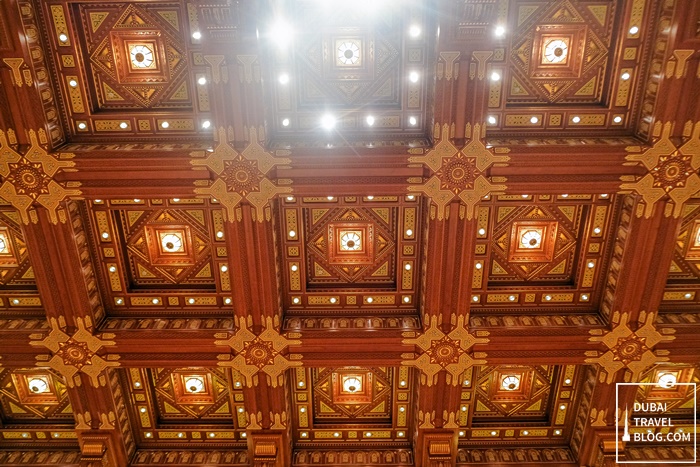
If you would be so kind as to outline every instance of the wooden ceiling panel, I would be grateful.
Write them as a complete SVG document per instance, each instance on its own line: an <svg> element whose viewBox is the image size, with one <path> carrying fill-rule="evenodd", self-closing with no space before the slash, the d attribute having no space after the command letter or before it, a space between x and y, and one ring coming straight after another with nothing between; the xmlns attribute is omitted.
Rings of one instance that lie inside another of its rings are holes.
<svg viewBox="0 0 700 467"><path fill-rule="evenodd" d="M295 384L292 391L294 429L299 447L312 446L316 443L341 443L354 446L374 441L386 443L392 440L402 443L407 439L414 415L414 375L410 368L372 367L341 367L328 368L297 369L294 374Z"/></svg>
<svg viewBox="0 0 700 467"><path fill-rule="evenodd" d="M288 197L283 200L280 211L284 265L285 303L289 315L300 314L322 314L338 311L350 313L363 309L381 312L391 311L405 313L415 310L419 282L422 211L418 197L370 196L366 197Z"/></svg>
<svg viewBox="0 0 700 467"><path fill-rule="evenodd" d="M475 309L509 307L516 305L565 307L574 306L590 309L600 295L601 279L604 274L610 247L609 239L615 223L616 211L614 199L608 195L601 196L565 194L561 195L500 195L481 202L478 211L472 290L472 305Z"/></svg>
<svg viewBox="0 0 700 467"><path fill-rule="evenodd" d="M38 421L45 424L73 425L74 417L63 377L51 369L32 369L18 370L2 369L0 373L0 404L2 411L2 425L13 424L18 424Z"/></svg>
<svg viewBox="0 0 700 467"><path fill-rule="evenodd" d="M105 293L110 297L108 309L115 313L145 310L155 311L167 309L190 310L215 312L231 302L230 282L227 272L226 244L223 223L223 212L215 203L198 199L138 200L93 201L89 214L93 240L96 246Z"/></svg>
<svg viewBox="0 0 700 467"><path fill-rule="evenodd" d="M245 441L244 429L248 422L244 407L244 399L240 377L236 378L237 372L218 368L196 368L158 369L132 369L120 371L120 382L125 393L130 394L130 398L127 403L130 418L135 425L138 434L137 445L141 448L153 447L160 441L182 445L194 440L207 443L219 443L223 440L230 442Z"/></svg>
<svg viewBox="0 0 700 467"><path fill-rule="evenodd" d="M53 63L59 84L58 88L63 101L64 116L73 139L88 140L92 137L160 137L197 136L202 119L206 119L210 109L207 90L196 84L198 79L206 76L202 54L197 52L197 41L190 38L190 27L186 10L181 2L161 2L154 4L115 2L73 2L54 0L42 3L42 12L51 43L57 53Z"/></svg>
<svg viewBox="0 0 700 467"><path fill-rule="evenodd" d="M37 292L36 280L30 261L29 254L22 231L19 213L12 208L0 208L0 314L9 317L13 315L42 314L41 300Z"/></svg>
<svg viewBox="0 0 700 467"><path fill-rule="evenodd" d="M270 100L269 120L273 139L296 145L308 145L308 140L339 141L337 134L322 130L321 120L325 113L332 113L337 120L336 128L344 134L368 141L395 139L423 138L429 125L429 88L431 69L428 65L433 24L427 18L430 13L413 2L405 2L399 10L379 1L361 9L347 8L315 1L289 1L276 3L276 10L294 32L294 37L283 45L271 44L265 51L268 66L265 70ZM418 35L406 37L410 27L417 24L422 29ZM282 33L274 29L277 25L272 21L269 35ZM303 24L316 24L314 28L303 30ZM374 18L368 22L368 14Z"/></svg>
<svg viewBox="0 0 700 467"><path fill-rule="evenodd" d="M683 221L675 245L674 253L665 287L661 309L670 311L696 309L700 300L700 204L696 199L684 206Z"/></svg>

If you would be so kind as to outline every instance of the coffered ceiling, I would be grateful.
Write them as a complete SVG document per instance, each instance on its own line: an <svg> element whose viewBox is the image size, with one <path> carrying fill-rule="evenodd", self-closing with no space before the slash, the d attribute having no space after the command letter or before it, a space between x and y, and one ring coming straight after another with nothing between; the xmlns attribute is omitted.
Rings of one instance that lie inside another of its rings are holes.
<svg viewBox="0 0 700 467"><path fill-rule="evenodd" d="M700 376L700 105L699 4L677 0L480 0L408 1L264 0L150 1L10 0L0 3L0 465L109 466L468 466L485 465L610 466L623 461L668 465L694 459L695 386ZM626 440L621 431L632 407L660 403L672 426L631 426Z"/></svg>

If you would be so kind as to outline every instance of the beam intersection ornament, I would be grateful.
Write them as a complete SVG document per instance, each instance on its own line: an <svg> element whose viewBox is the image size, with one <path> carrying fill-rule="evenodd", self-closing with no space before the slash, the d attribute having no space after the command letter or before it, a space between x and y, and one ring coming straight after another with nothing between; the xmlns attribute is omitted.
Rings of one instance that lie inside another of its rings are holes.
<svg viewBox="0 0 700 467"><path fill-rule="evenodd" d="M630 146L625 149L630 154L626 156L626 165L636 165L641 163L648 172L638 181L633 177L622 177L621 191L637 193L642 197L645 207L643 216L648 218L652 215L655 204L662 199L668 197L673 201L673 217L680 216L683 204L692 196L700 190L700 177L697 172L700 168L700 121L693 124L689 121L684 128L684 143L678 147L671 139L672 122L656 122L652 133L656 139L652 147L645 150L638 146Z"/></svg>
<svg viewBox="0 0 700 467"><path fill-rule="evenodd" d="M44 338L38 341L44 335L32 335L30 344L34 346L42 346L50 350L52 354L47 362L39 361L36 366L47 366L59 372L65 379L70 388L80 384L80 378L76 375L81 372L87 375L94 387L105 386L106 378L102 377L106 368L121 366L115 360L119 359L119 355L111 354L104 356L96 355L104 346L114 346L115 342L107 339L111 339L115 336L110 333L104 333L98 336L92 334L87 328L83 318L76 318L77 331L69 335L61 328L56 318L50 317L51 332ZM45 357L41 356L37 359Z"/></svg>
<svg viewBox="0 0 700 467"><path fill-rule="evenodd" d="M247 386L253 387L255 376L262 372L270 377L272 386L275 387L282 384L283 374L290 367L302 365L301 356L295 354L283 355L289 346L302 344L300 340L292 340L288 339L276 330L271 317L266 318L264 329L257 335L250 331L251 323L247 323L244 318L234 317L237 330L231 338L227 333L217 333L215 344L221 346L229 346L233 351L233 356L229 354L220 354L218 366L231 367L240 372L244 379Z"/></svg>
<svg viewBox="0 0 700 467"><path fill-rule="evenodd" d="M443 370L447 371L447 383L456 386L460 381L459 377L467 369L475 365L486 364L485 358L486 354L481 352L477 354L470 355L470 349L476 344L484 344L490 341L485 337L476 337L470 333L466 327L464 316L458 316L456 325L453 330L446 334L438 327L437 317L433 316L430 320L430 325L422 334L415 338L415 332L404 332L403 345L415 345L421 352L417 354L405 354L401 365L414 366L422 372L421 378L426 380L421 382L431 387L436 381L437 373Z"/></svg>
<svg viewBox="0 0 700 467"><path fill-rule="evenodd" d="M214 196L226 209L227 217L232 223L235 218L234 208L245 200L254 207L257 221L265 220L264 209L272 198L281 194L292 193L292 188L279 186L268 178L269 170L278 165L288 165L292 161L288 158L276 157L263 148L264 134L262 127L258 129L252 127L248 130L249 142L243 151L239 152L229 141L236 141L232 128L219 127L215 136L217 143L212 152L196 151L191 153L192 158L191 163L195 169L207 168L216 176L213 182L204 181L208 186L195 188L195 194Z"/></svg>
<svg viewBox="0 0 700 467"><path fill-rule="evenodd" d="M437 216L440 221L445 218L448 204L455 199L459 199L467 206L466 219L473 219L476 205L484 196L506 191L505 178L494 179L486 175L489 168L496 164L504 164L511 158L504 154L510 151L506 148L489 149L483 144L487 126L477 123L472 130L471 124L466 124L465 135L470 141L460 150L450 141L450 127L447 123L441 126L436 122L434 129L434 138L437 143L424 155L409 157L409 162L425 164L432 174L426 183L408 186L409 192L422 192L429 196L437 206Z"/></svg>
<svg viewBox="0 0 700 467"><path fill-rule="evenodd" d="M592 337L588 338L591 343L602 343L609 349L605 352L595 351L586 352L586 355L593 357L585 359L586 363L598 363L602 368L600 379L608 384L613 383L615 374L621 369L626 368L632 372L631 379L637 381L643 371L655 364L670 360L667 356L668 351L654 350L655 346L661 342L666 342L674 340L676 336L662 335L654 326L655 314L649 313L646 317L644 324L636 331L632 331L628 325L630 316L627 312L620 315L617 311L613 318L613 329L605 333L599 329L591 330Z"/></svg>
<svg viewBox="0 0 700 467"><path fill-rule="evenodd" d="M57 157L48 153L40 143L47 143L45 130L41 129L39 131L29 130L30 147L22 154L11 147L17 143L14 131L10 130L6 132L0 130L0 175L2 179L0 186L0 197L4 199L17 209L23 222L27 225L30 221L30 209L35 205L40 205L47 208L51 223L65 222L65 213L59 210L59 203L68 197L81 196L81 191L72 187L68 187L55 181L55 176L62 171L74 170L75 162L67 160L75 156L71 153L61 153Z"/></svg>

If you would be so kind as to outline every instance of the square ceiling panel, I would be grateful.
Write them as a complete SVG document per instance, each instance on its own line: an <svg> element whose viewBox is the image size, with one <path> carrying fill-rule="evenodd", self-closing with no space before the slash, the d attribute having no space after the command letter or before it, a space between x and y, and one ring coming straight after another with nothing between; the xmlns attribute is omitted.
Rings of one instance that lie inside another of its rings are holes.
<svg viewBox="0 0 700 467"><path fill-rule="evenodd" d="M40 16L45 25L51 46L56 52L52 65L58 80L58 88L72 140L85 141L107 135L112 138L161 135L176 138L180 136L196 136L201 134L199 120L209 118L210 105L207 87L195 85L196 81L207 74L201 51L201 44L191 38L190 23L187 11L181 2L134 3L118 2L66 2L51 0L41 3Z"/></svg>
<svg viewBox="0 0 700 467"><path fill-rule="evenodd" d="M63 378L51 369L6 369L0 371L0 405L3 424L23 423L40 421L44 423L68 424L72 427L74 423L74 417Z"/></svg>
<svg viewBox="0 0 700 467"><path fill-rule="evenodd" d="M700 298L700 201L692 200L683 207L683 218L680 230L676 240L674 252L661 305L661 310L676 311L690 308L695 309Z"/></svg>
<svg viewBox="0 0 700 467"><path fill-rule="evenodd" d="M531 306L551 305L559 308L577 306L594 311L593 305L600 296L603 278L611 244L608 240L616 218L616 205L609 195L564 195L503 195L484 200L478 208L478 218L472 288L472 309L477 312L482 307L511 307L517 305Z"/></svg>
<svg viewBox="0 0 700 467"><path fill-rule="evenodd" d="M270 101L268 119L273 140L278 143L302 144L302 138L332 139L341 142L346 138L371 140L423 138L429 121L429 87L432 69L427 66L432 26L428 19L429 11L409 2L397 9L385 2L377 2L369 8L358 8L333 2L303 1L284 1L278 13L288 22L293 35L282 40L283 46L269 39L284 31L275 30L273 24L268 35L260 36L269 67L267 71ZM335 119L335 131L328 132L321 128L321 118L328 113ZM410 27L417 27L420 33L411 36Z"/></svg>
<svg viewBox="0 0 700 467"><path fill-rule="evenodd" d="M91 203L88 214L100 266L98 270L106 295L111 298L107 301L108 314L150 311L186 312L190 310L215 313L231 303L231 284L228 271L226 241L224 230L223 213L216 202L201 199L143 200L124 200L96 201Z"/></svg>
<svg viewBox="0 0 700 467"><path fill-rule="evenodd" d="M293 371L292 400L294 409L293 426L299 448L307 442L324 443L360 443L371 441L406 441L413 420L414 372L408 367L342 367L338 368L299 368Z"/></svg>
<svg viewBox="0 0 700 467"><path fill-rule="evenodd" d="M185 443L195 441L199 443L220 443L223 439L232 442L246 440L241 435L248 422L244 406L241 378L237 372L218 368L142 369L133 368L128 370L119 370L120 381L126 394L130 395L129 405L130 419L134 422L137 433L137 445L146 447L153 446L160 440Z"/></svg>
<svg viewBox="0 0 700 467"><path fill-rule="evenodd" d="M415 311L416 293L418 289L419 249L421 238L421 205L416 197L369 196L365 197L322 197L286 198L281 201L280 218L283 227L282 240L284 263L285 302L290 313L322 313L332 310L350 311L365 308L380 311Z"/></svg>
<svg viewBox="0 0 700 467"><path fill-rule="evenodd" d="M19 214L12 208L0 206L0 288L0 315L10 316L14 313L43 315L44 313L38 293L33 269L31 265L29 255L22 231Z"/></svg>

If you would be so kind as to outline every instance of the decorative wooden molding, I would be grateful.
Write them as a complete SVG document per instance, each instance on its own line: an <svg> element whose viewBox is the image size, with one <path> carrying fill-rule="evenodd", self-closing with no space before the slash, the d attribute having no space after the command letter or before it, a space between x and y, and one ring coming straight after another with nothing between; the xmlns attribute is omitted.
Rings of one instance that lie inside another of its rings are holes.
<svg viewBox="0 0 700 467"><path fill-rule="evenodd" d="M700 122L691 123L692 134L688 127L684 133L685 141L681 146L677 146L671 139L673 123L669 122L663 123L657 121L652 134L656 139L652 147L642 152L642 148L638 146L630 146L625 149L630 153L626 158L629 165L643 164L648 173L638 180L630 181L623 177L621 188L622 192L635 192L642 196L645 206L643 213L644 217L649 218L652 214L655 204L666 196L670 197L674 204L672 213L673 217L679 217L682 211L682 206L691 196L700 191L700 178L697 173L700 168Z"/></svg>
<svg viewBox="0 0 700 467"><path fill-rule="evenodd" d="M215 340L215 344L230 347L234 352L234 356L227 354L219 354L219 366L231 367L239 371L245 380L246 386L250 387L257 386L257 377L261 371L268 375L274 388L282 384L283 374L288 368L302 365L301 356L293 354L286 356L281 354L291 345L300 345L302 341L288 339L279 333L275 328L271 317L266 317L264 329L257 335L249 330L250 324L243 318L235 317L237 330L234 335L225 340ZM228 333L216 333L217 339L228 337Z"/></svg>
<svg viewBox="0 0 700 467"><path fill-rule="evenodd" d="M604 352L597 351L587 352L596 356L587 358L585 362L599 364L602 370L599 376L599 382L613 383L616 373L625 367L632 372L630 380L637 380L641 373L652 365L661 362L669 361L668 352L659 350L655 351L654 347L659 343L672 341L676 338L671 335L663 335L654 328L654 314L649 314L643 326L633 332L628 325L629 314L624 312L621 316L618 311L613 318L614 329L604 334L599 330L591 330L592 337L588 340L592 343L602 343L609 349ZM666 333L672 329L664 329Z"/></svg>
<svg viewBox="0 0 700 467"><path fill-rule="evenodd" d="M68 153L62 153L57 158L47 152L42 145L47 143L46 132L41 128L38 132L29 130L30 146L24 153L20 153L13 149L8 142L14 139L14 133L0 131L0 174L4 179L0 189L0 196L12 204L19 212L23 222L28 224L32 217L30 211L33 204L39 204L47 209L52 223L65 222L67 214L59 207L59 203L69 196L81 196L81 191L77 189L68 187L55 181L55 176L62 171L73 170L75 163L64 159L71 159L75 155ZM76 182L70 186L75 187Z"/></svg>
<svg viewBox="0 0 700 467"><path fill-rule="evenodd" d="M40 340L34 334L36 340L29 343L34 346L43 346L53 353L45 361L43 356L37 356L37 366L48 366L63 375L69 387L73 387L81 382L77 374L81 372L87 375L95 388L105 386L107 382L104 370L109 367L116 367L121 365L114 360L120 359L118 355L112 354L103 357L96 354L105 346L114 346L114 341L107 340L114 335L105 333L98 337L90 333L83 318L78 317L74 318L79 329L70 335L63 330L57 319L50 317L51 331L45 338Z"/></svg>
<svg viewBox="0 0 700 467"><path fill-rule="evenodd" d="M504 192L507 185L500 183L506 179L499 180L499 184L492 183L485 172L493 165L506 163L510 157L501 153L508 152L508 148L495 150L487 149L484 143L486 127L480 123L475 124L472 131L472 124L466 124L465 136L471 139L460 151L450 140L450 125L436 123L434 129L435 145L427 154L409 157L409 162L424 164L432 173L427 182L420 184L413 184L408 187L408 192L424 192L437 206L437 216L440 221L445 218L447 205L453 200L458 198L467 205L466 216L468 220L474 218L476 203L485 196Z"/></svg>
<svg viewBox="0 0 700 467"><path fill-rule="evenodd" d="M196 171L205 167L214 173L216 179L203 188L195 188L195 192L200 195L208 195L218 199L226 209L227 219L230 223L237 218L234 209L244 200L248 202L255 208L256 220L261 222L266 218L264 209L275 196L292 192L292 188L278 186L267 177L271 169L278 165L286 165L291 163L291 159L276 157L264 149L264 131L251 126L249 130L249 145L241 152L237 151L229 141L236 140L232 128L219 127L217 134L217 144L211 153L204 151L191 152L191 163Z"/></svg>
<svg viewBox="0 0 700 467"><path fill-rule="evenodd" d="M443 370L447 371L447 383L453 386L459 384L459 376L469 367L486 363L485 353L470 355L469 351L476 344L484 344L490 341L485 337L476 337L469 332L465 325L465 316L459 316L453 330L448 335L438 328L438 320L436 316L431 316L429 327L422 334L417 337L415 332L405 332L402 343L406 345L415 345L420 352L419 354L403 354L407 357L402 361L402 365L414 366L421 371L421 383L430 386L435 385L437 373ZM479 334L485 336L489 333L484 331Z"/></svg>

